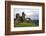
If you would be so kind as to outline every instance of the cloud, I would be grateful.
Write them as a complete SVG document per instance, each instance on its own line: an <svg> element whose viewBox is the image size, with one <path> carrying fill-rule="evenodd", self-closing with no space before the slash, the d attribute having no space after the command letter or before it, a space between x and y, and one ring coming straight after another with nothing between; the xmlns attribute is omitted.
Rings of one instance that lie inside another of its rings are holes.
<svg viewBox="0 0 46 36"><path fill-rule="evenodd" d="M26 16L30 16L34 14L32 13L25 13Z"/></svg>

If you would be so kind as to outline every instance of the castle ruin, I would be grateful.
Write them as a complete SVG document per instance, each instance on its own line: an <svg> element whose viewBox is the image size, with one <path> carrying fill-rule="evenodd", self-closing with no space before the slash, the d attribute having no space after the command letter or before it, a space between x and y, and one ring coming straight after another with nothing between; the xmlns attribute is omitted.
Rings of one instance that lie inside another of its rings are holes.
<svg viewBox="0 0 46 36"><path fill-rule="evenodd" d="M22 16L21 17L19 13L16 14L16 18L14 18L14 22L16 23L25 22L31 22L31 18L25 18L25 14L26 13L22 12Z"/></svg>

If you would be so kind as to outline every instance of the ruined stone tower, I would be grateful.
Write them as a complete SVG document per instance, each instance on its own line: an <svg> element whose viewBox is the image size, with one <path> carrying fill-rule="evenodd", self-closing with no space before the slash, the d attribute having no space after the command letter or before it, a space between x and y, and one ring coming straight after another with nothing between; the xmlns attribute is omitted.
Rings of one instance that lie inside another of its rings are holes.
<svg viewBox="0 0 46 36"><path fill-rule="evenodd" d="M24 22L25 22L25 15L23 11L22 13L22 17Z"/></svg>
<svg viewBox="0 0 46 36"><path fill-rule="evenodd" d="M19 23L20 21L20 16L18 12L16 15L16 21L14 22Z"/></svg>
<svg viewBox="0 0 46 36"><path fill-rule="evenodd" d="M16 17L17 20L20 16L17 12Z"/></svg>

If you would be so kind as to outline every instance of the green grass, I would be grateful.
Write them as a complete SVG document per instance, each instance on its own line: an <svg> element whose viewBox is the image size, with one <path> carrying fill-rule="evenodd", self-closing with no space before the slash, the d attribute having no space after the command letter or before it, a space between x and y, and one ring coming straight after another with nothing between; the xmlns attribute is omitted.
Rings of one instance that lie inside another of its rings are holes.
<svg viewBox="0 0 46 36"><path fill-rule="evenodd" d="M23 22L24 23L20 23L14 24L14 27L29 27L34 26L32 22L31 23Z"/></svg>

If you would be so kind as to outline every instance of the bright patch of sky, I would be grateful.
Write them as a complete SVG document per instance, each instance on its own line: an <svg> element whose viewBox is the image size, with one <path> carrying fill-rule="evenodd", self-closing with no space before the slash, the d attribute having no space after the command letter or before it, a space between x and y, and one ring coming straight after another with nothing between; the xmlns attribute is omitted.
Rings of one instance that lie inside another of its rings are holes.
<svg viewBox="0 0 46 36"><path fill-rule="evenodd" d="M14 8L14 16L16 19L16 14L19 13L20 15L21 16L22 16L22 12L26 13L25 14L25 18L31 18L33 20L38 20L39 18L39 9L37 7L37 9L25 8Z"/></svg>

